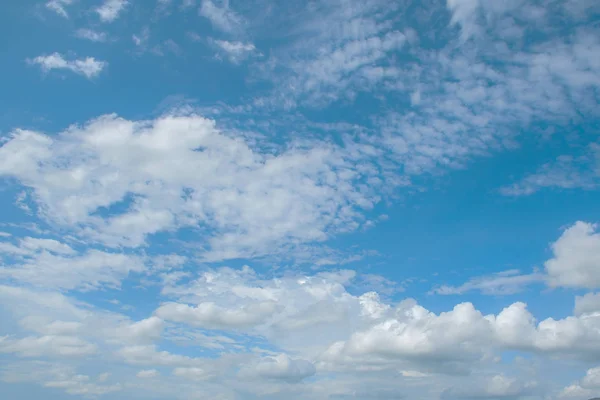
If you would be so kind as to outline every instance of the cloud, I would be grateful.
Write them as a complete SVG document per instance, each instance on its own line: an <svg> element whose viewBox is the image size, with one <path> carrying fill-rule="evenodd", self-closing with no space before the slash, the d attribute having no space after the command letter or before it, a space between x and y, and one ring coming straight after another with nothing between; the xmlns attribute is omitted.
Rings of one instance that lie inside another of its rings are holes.
<svg viewBox="0 0 600 400"><path fill-rule="evenodd" d="M159 372L156 370L152 369L150 370L140 370L136 375L137 377L146 379L147 378L154 378L158 376L159 376Z"/></svg>
<svg viewBox="0 0 600 400"><path fill-rule="evenodd" d="M525 287L534 283L543 282L545 278L544 274L535 272L531 274L523 275L518 271L505 271L488 276L472 278L468 282L456 287L445 285L435 288L430 292L441 295L454 295L463 294L468 292L477 290L484 294L493 295L502 295L513 294L522 291Z"/></svg>
<svg viewBox="0 0 600 400"><path fill-rule="evenodd" d="M445 391L442 395L442 399L514 399L523 398L531 394L537 387L537 382L522 382L515 378L509 377L502 375L495 375L473 385L458 386Z"/></svg>
<svg viewBox="0 0 600 400"><path fill-rule="evenodd" d="M179 322L186 322L192 325L202 327L213 329L233 329L255 325L261 322L275 311L276 305L274 302L265 302L253 305L244 306L240 309L232 310L224 309L210 302L200 304L195 308L182 304L170 303L164 304L156 310L156 314L163 319Z"/></svg>
<svg viewBox="0 0 600 400"><path fill-rule="evenodd" d="M99 61L92 57L88 57L84 59L67 60L60 54L55 52L49 55L42 55L26 61L31 64L39 65L43 71L47 72L55 69L60 70L62 69L71 71L77 74L82 75L89 79L96 77L101 73L103 69L107 67L108 63L104 61Z"/></svg>
<svg viewBox="0 0 600 400"><path fill-rule="evenodd" d="M123 389L120 384L105 385L105 380L106 374L102 374L96 379L86 375L78 374L74 368L68 365L36 361L32 361L23 363L6 365L2 372L2 380L6 382L16 383L17 382L38 384L44 387L64 390L68 394L79 396L94 397L101 396L110 393L117 392Z"/></svg>
<svg viewBox="0 0 600 400"><path fill-rule="evenodd" d="M75 34L77 37L94 42L106 42L108 38L107 34L104 32L99 32L94 30L81 28L83 29L78 29Z"/></svg>
<svg viewBox="0 0 600 400"><path fill-rule="evenodd" d="M248 366L239 372L243 376L253 376L257 375L263 378L268 379L280 380L292 383L298 382L315 374L316 370L315 366L310 362L302 359L293 359L285 354L280 354L273 357L265 357L253 365Z"/></svg>
<svg viewBox="0 0 600 400"><path fill-rule="evenodd" d="M554 162L544 164L534 173L526 176L519 181L513 184L500 189L501 193L508 196L521 196L530 195L538 191L549 188L568 189L577 189L577 188L589 190L597 188L600 171L600 147L596 142L588 145L584 154L578 156L566 155L559 156Z"/></svg>
<svg viewBox="0 0 600 400"><path fill-rule="evenodd" d="M579 316L587 314L600 313L600 293L589 293L583 296L577 296L575 301L574 315Z"/></svg>
<svg viewBox="0 0 600 400"><path fill-rule="evenodd" d="M553 287L557 286L587 288L591 289L600 287L600 234L596 232L596 225L580 221L564 231L560 238L552 244L552 249L554 257L545 263L546 273L547 271L549 285Z"/></svg>
<svg viewBox="0 0 600 400"><path fill-rule="evenodd" d="M600 367L596 367L588 370L583 378L577 382L564 388L560 394L560 398L582 398L590 398L597 395L597 394L600 389Z"/></svg>
<svg viewBox="0 0 600 400"><path fill-rule="evenodd" d="M210 21L215 28L227 33L232 33L239 32L243 23L243 19L234 11L229 7L229 0L221 0L217 4L211 0L203 0L199 12L200 15L210 20Z"/></svg>
<svg viewBox="0 0 600 400"><path fill-rule="evenodd" d="M74 0L51 0L46 3L46 7L51 10L55 12L59 15L63 17L68 18L69 16L66 9L69 6L74 3Z"/></svg>
<svg viewBox="0 0 600 400"><path fill-rule="evenodd" d="M97 8L95 10L99 17L102 22L110 23L117 19L124 10L129 3L128 0L104 0L103 4Z"/></svg>
<svg viewBox="0 0 600 400"><path fill-rule="evenodd" d="M27 238L20 242L18 246L3 247L0 242L0 255L3 259L7 256L18 256L12 263L8 263L0 268L0 277L4 278L8 277L16 281L49 288L91 290L107 287L119 287L121 280L131 273L145 271L145 265L139 258L119 253L109 253L91 249L82 254L78 254L68 246L54 240L44 239Z"/></svg>
<svg viewBox="0 0 600 400"><path fill-rule="evenodd" d="M27 357L61 356L71 357L84 356L93 354L97 352L97 347L93 344L87 342L79 338L70 336L41 336L39 337L27 337L20 339L13 339L5 337L0 338L0 352L11 353L17 353L22 356Z"/></svg>
<svg viewBox="0 0 600 400"><path fill-rule="evenodd" d="M292 251L294 246L324 241L336 232L350 232L360 227L364 211L372 208L379 198L372 189L383 181L377 179L373 187L363 184L376 169L370 167L369 155L352 146L343 149L326 142L294 142L273 153L253 146L243 138L220 131L211 120L192 114L183 116L167 115L152 121L130 121L108 114L81 126L74 126L52 138L42 133L19 130L0 149L0 175L14 177L34 192L38 216L73 231L80 237L112 246L138 247L144 244L148 235L163 231L173 231L183 227L199 227L208 247L203 255L209 260L259 256L271 253L273 248ZM118 205L125 211L104 213Z"/></svg>
<svg viewBox="0 0 600 400"><path fill-rule="evenodd" d="M242 61L247 58L251 55L256 51L254 44L250 43L246 43L237 41L215 40L210 40L230 62L236 64Z"/></svg>

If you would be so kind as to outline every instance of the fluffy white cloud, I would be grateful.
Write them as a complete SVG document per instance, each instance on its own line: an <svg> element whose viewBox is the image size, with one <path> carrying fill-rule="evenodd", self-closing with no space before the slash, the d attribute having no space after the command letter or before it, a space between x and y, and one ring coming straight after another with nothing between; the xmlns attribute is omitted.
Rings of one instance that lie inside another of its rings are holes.
<svg viewBox="0 0 600 400"><path fill-rule="evenodd" d="M580 316L585 314L600 313L600 293L589 293L583 296L577 296L575 302L575 307L574 311L575 315Z"/></svg>
<svg viewBox="0 0 600 400"><path fill-rule="evenodd" d="M554 287L559 286L569 287L596 288L600 287L600 233L596 233L596 225L580 221L564 231L560 238L552 244L552 249L554 257L545 263L549 284Z"/></svg>
<svg viewBox="0 0 600 400"><path fill-rule="evenodd" d="M99 17L102 22L112 22L117 19L120 15L125 9L128 4L128 0L104 0L103 4L95 10Z"/></svg>
<svg viewBox="0 0 600 400"><path fill-rule="evenodd" d="M27 60L31 64L39 65L43 71L60 70L68 70L88 78L93 78L99 75L108 64L107 62L97 60L93 57L88 57L84 59L67 60L60 54L56 52L48 55L43 55Z"/></svg>
<svg viewBox="0 0 600 400"><path fill-rule="evenodd" d="M588 370L583 378L577 382L564 388L560 395L561 398L583 398L597 396L598 391L600 390L600 367L596 367Z"/></svg>
<svg viewBox="0 0 600 400"><path fill-rule="evenodd" d="M362 184L374 172L365 156L324 143L299 143L272 154L253 147L241 137L233 137L217 129L212 121L193 114L181 116L168 115L153 121L128 121L113 115L104 116L80 127L74 126L54 137L35 132L18 130L0 149L0 175L14 177L34 192L39 215L76 232L81 236L113 246L141 246L149 234L186 226L202 228L208 246L205 258L213 260L264 255L276 247L283 250L303 243L324 241L335 232L355 230L363 219L362 210L371 208L379 198L370 187ZM119 206L126 211L100 216L114 206Z"/></svg>

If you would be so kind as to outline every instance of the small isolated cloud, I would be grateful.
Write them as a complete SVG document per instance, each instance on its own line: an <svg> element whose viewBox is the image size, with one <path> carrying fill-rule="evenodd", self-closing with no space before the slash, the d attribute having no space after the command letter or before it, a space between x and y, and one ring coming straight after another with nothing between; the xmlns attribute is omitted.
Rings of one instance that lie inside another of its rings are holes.
<svg viewBox="0 0 600 400"><path fill-rule="evenodd" d="M51 0L46 3L46 7L51 10L55 12L59 15L63 17L68 18L69 16L67 10L66 12L66 7L71 6L69 5L73 4L74 0Z"/></svg>
<svg viewBox="0 0 600 400"><path fill-rule="evenodd" d="M246 43L238 41L215 40L211 40L212 44L219 49L220 53L228 59L232 63L236 64L242 61L247 58L255 52L256 48L253 43Z"/></svg>
<svg viewBox="0 0 600 400"><path fill-rule="evenodd" d="M108 37L106 33L104 32L100 32L89 29L79 29L75 32L76 37L94 42L106 42Z"/></svg>
<svg viewBox="0 0 600 400"><path fill-rule="evenodd" d="M81 59L67 60L59 53L56 52L48 55L43 55L27 60L29 64L38 65L46 72L53 70L68 70L80 75L82 75L89 79L93 78L99 75L108 64L107 62L97 60L93 57L88 57Z"/></svg>
<svg viewBox="0 0 600 400"><path fill-rule="evenodd" d="M140 33L132 35L132 39L135 45L139 47L142 47L146 45L150 37L150 31L148 27L144 27Z"/></svg>
<svg viewBox="0 0 600 400"><path fill-rule="evenodd" d="M128 4L128 0L105 0L103 4L99 7L96 10L102 22L112 22L118 18L121 13L125 9Z"/></svg>
<svg viewBox="0 0 600 400"><path fill-rule="evenodd" d="M204 0L199 11L200 15L210 20L213 26L217 29L227 33L232 33L240 30L243 20L239 15L229 8L229 0L223 0L220 6L211 0Z"/></svg>

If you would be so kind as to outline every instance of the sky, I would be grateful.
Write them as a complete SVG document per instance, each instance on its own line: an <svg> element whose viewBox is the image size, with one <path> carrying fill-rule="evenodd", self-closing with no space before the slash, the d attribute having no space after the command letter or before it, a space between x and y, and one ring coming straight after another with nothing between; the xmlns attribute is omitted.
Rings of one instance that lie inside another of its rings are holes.
<svg viewBox="0 0 600 400"><path fill-rule="evenodd" d="M23 0L2 2L0 16L0 390L2 399L313 400L343 399L508 400L588 399L600 395L600 2L592 0Z"/></svg>

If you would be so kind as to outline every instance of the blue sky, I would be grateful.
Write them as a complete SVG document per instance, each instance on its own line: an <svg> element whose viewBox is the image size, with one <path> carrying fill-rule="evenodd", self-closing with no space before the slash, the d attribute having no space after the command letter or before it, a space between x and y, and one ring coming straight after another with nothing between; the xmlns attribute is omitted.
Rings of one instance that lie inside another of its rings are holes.
<svg viewBox="0 0 600 400"><path fill-rule="evenodd" d="M600 208L600 111L600 5L594 0L426 0L421 2L368 0L146 0L30 0L2 4L1 20L3 77L0 95L0 392L8 399L108 398L113 399L586 399L600 394Z"/></svg>

